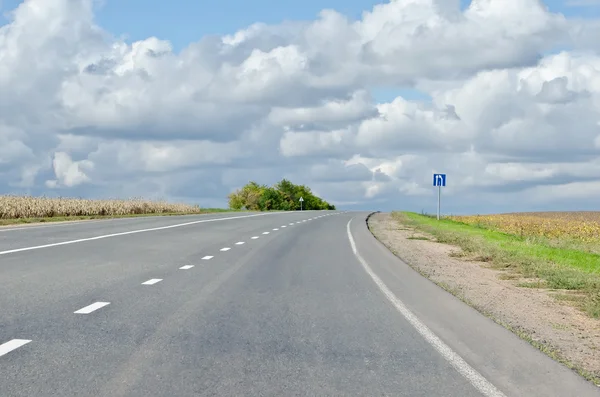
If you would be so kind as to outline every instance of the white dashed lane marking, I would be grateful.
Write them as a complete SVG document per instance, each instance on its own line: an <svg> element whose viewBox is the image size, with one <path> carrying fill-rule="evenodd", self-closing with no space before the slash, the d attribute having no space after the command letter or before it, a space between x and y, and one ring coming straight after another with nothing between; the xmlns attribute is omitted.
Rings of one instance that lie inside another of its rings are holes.
<svg viewBox="0 0 600 397"><path fill-rule="evenodd" d="M277 228L275 228L271 230L275 231L278 231L280 229Z"/></svg>
<svg viewBox="0 0 600 397"><path fill-rule="evenodd" d="M237 245L242 245L246 242L239 241L241 242L234 243Z"/></svg>
<svg viewBox="0 0 600 397"><path fill-rule="evenodd" d="M0 357L26 344L30 342L31 342L31 340L19 339L12 339L12 340L1 345L0 346Z"/></svg>
<svg viewBox="0 0 600 397"><path fill-rule="evenodd" d="M161 279L151 279L143 283L141 284L143 285L153 285L163 280Z"/></svg>
<svg viewBox="0 0 600 397"><path fill-rule="evenodd" d="M251 237L251 239L257 239L260 237L258 236L255 236Z"/></svg>
<svg viewBox="0 0 600 397"><path fill-rule="evenodd" d="M289 223L289 225L294 225L293 221L292 223Z"/></svg>
<svg viewBox="0 0 600 397"><path fill-rule="evenodd" d="M266 235L267 235L271 232L264 232L261 234Z"/></svg>
<svg viewBox="0 0 600 397"><path fill-rule="evenodd" d="M85 307L74 312L74 314L88 314L93 312L97 310L110 304L109 302L96 302L92 304Z"/></svg>
<svg viewBox="0 0 600 397"><path fill-rule="evenodd" d="M194 267L194 265L186 265L179 268L181 270L186 270L190 269Z"/></svg>
<svg viewBox="0 0 600 397"><path fill-rule="evenodd" d="M223 247L225 248L221 248L220 251L227 251L231 249L230 247Z"/></svg>
<svg viewBox="0 0 600 397"><path fill-rule="evenodd" d="M213 256L205 256L201 259L204 260L209 260L213 258Z"/></svg>

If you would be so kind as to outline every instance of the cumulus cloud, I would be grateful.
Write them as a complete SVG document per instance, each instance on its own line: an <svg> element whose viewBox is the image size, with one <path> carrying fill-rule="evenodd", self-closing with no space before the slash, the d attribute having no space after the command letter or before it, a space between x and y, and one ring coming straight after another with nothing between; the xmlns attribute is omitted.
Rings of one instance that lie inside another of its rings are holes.
<svg viewBox="0 0 600 397"><path fill-rule="evenodd" d="M431 172L448 172L449 184L445 193L458 211L497 204L512 200L517 207L543 196L546 202L567 206L570 195L564 186L573 186L575 198L581 199L582 191L595 192L600 146L600 21L571 19L549 12L540 0L475 0L463 11L458 0L392 0L365 11L360 20L353 20L333 10L323 10L314 21L288 22L278 25L255 24L223 37L200 37L178 53L166 38L149 37L129 44L95 24L93 0L26 0L11 12L9 22L0 28L0 177L5 191L43 193L59 189L64 194L95 196L134 196L164 197L210 205L224 205L226 194L251 179L270 184L284 177L306 184L333 203L367 207L419 206L435 197L431 185ZM424 91L433 100L416 102L400 96L389 102L378 102L373 87L414 88Z"/></svg>
<svg viewBox="0 0 600 397"><path fill-rule="evenodd" d="M53 167L56 179L46 181L46 186L50 188L54 188L62 186L69 187L77 186L90 180L85 171L94 167L94 165L90 160L73 161L67 152L57 152L54 154Z"/></svg>

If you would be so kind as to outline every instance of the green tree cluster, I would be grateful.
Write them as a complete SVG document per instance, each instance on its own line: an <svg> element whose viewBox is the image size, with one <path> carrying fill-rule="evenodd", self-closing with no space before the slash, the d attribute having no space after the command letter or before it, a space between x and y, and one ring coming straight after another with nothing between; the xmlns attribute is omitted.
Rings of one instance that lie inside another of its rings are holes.
<svg viewBox="0 0 600 397"><path fill-rule="evenodd" d="M299 198L303 198L302 208L306 210L335 210L335 206L316 196L312 193L310 188L304 185L296 185L285 179L272 186L262 185L252 181L228 196L230 208L236 210L244 209L248 210L257 211L282 210L287 211L300 210L300 205Z"/></svg>

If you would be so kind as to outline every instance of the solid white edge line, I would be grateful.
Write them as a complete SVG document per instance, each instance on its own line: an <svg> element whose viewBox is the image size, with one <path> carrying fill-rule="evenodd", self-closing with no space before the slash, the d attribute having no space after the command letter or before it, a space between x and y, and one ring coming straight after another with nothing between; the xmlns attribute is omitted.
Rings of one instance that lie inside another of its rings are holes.
<svg viewBox="0 0 600 397"><path fill-rule="evenodd" d="M364 269L377 285L381 291L397 310L417 331L432 347L436 350L464 377L480 392L487 397L507 397L484 377L467 363L461 356L456 353L438 337L408 309L402 301L393 294L393 293L379 277L374 272L368 264L362 257L357 250L355 242L352 235L350 227L352 220L351 218L347 225L347 232L349 241L354 254Z"/></svg>
<svg viewBox="0 0 600 397"><path fill-rule="evenodd" d="M97 310L110 304L109 302L96 302L94 303L89 305L78 310L73 313L75 314L89 314Z"/></svg>
<svg viewBox="0 0 600 397"><path fill-rule="evenodd" d="M194 265L186 265L179 268L181 270L186 270L190 269L194 267Z"/></svg>
<svg viewBox="0 0 600 397"><path fill-rule="evenodd" d="M224 252L229 250L232 248L228 247L223 247L225 248L221 248L220 251Z"/></svg>
<svg viewBox="0 0 600 397"><path fill-rule="evenodd" d="M41 229L48 229L52 228L74 226L92 224L104 222L117 223L123 223L127 221L140 219L147 220L151 220L162 217L162 215L153 215L137 218L126 217L118 218L96 219L87 219L63 221L48 223L36 223L17 225L9 225L0 227L0 233L14 231L23 231ZM203 213L201 214L193 214L179 215L182 217L188 217L192 216L197 217L199 216L204 217L215 215L210 213Z"/></svg>
<svg viewBox="0 0 600 397"><path fill-rule="evenodd" d="M218 218L201 220L153 228L143 229L97 236L88 238L84 238L56 243L21 248L3 251L0 251L0 255L4 255L14 253L52 247L78 243L83 242L120 236L147 232L174 228L196 224L203 223L214 222L254 217L258 216L273 215L271 214L257 214L253 215L239 216L234 217Z"/></svg>
<svg viewBox="0 0 600 397"><path fill-rule="evenodd" d="M142 283L142 285L153 285L163 280L164 279L151 279Z"/></svg>
<svg viewBox="0 0 600 397"><path fill-rule="evenodd" d="M1 345L0 346L0 357L26 344L31 342L31 340L19 339L13 339Z"/></svg>
<svg viewBox="0 0 600 397"><path fill-rule="evenodd" d="M204 256L204 257L200 259L204 260L209 260L213 258L215 256Z"/></svg>

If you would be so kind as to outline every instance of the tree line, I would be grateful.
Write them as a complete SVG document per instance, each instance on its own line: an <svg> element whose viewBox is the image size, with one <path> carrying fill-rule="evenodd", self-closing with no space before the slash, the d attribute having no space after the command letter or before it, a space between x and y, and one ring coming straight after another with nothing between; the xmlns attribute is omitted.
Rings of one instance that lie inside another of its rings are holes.
<svg viewBox="0 0 600 397"><path fill-rule="evenodd" d="M271 187L267 185L260 185L253 181L228 195L229 203L229 208L236 210L244 209L254 211L282 210L287 211L300 210L300 203L299 199L303 197L302 209L309 210L335 210L335 206L316 196L312 192L310 188L304 185L296 185L285 179Z"/></svg>

